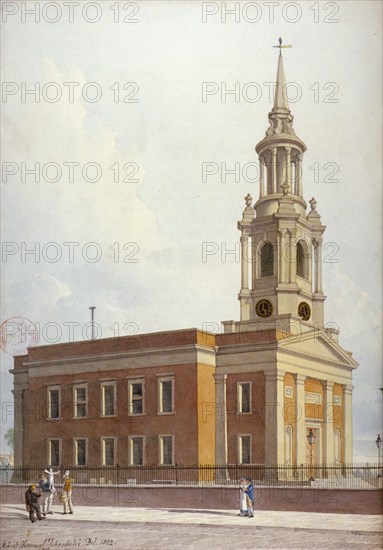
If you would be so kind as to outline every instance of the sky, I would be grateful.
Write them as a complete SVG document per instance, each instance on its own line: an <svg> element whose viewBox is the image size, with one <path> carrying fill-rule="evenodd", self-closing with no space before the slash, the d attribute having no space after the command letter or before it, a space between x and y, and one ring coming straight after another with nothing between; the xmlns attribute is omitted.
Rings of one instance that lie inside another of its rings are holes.
<svg viewBox="0 0 383 550"><path fill-rule="evenodd" d="M325 226L323 270L326 322L339 327L341 344L360 364L353 377L354 461L377 460L376 438L382 430L381 309L381 28L382 11L380 2L211 2L158 0L133 2L2 2L2 294L1 323L14 316L29 319L38 330L40 345L90 338L90 306L94 306L98 338L190 327L222 331L221 320L239 319L240 266L238 221L241 217L247 192L258 199L257 158L254 147L264 137L272 104L272 86L276 74L279 36L293 48L284 50L284 64L295 131L308 147L303 159L303 191L306 202L314 195ZM3 435L12 424L12 357L5 345L1 351L1 449L6 450Z"/></svg>

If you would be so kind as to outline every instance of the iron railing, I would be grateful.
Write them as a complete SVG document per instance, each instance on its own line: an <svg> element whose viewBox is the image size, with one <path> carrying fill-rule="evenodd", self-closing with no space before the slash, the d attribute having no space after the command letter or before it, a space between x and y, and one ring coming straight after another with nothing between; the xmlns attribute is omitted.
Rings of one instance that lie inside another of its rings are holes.
<svg viewBox="0 0 383 550"><path fill-rule="evenodd" d="M186 466L177 465L161 466L110 466L86 467L62 465L59 469L62 474L68 469L74 483L78 485L119 485L123 486L136 485L168 486L185 485L194 486L215 485L236 486L240 477L250 477L256 486L331 488L354 488L374 489L383 487L383 470L381 465L375 464L354 464L272 465L255 464L249 465L240 465L236 464L220 465ZM0 484L36 483L47 466L36 466L14 467L0 467ZM62 476L58 474L55 478L55 484L59 486L63 480Z"/></svg>

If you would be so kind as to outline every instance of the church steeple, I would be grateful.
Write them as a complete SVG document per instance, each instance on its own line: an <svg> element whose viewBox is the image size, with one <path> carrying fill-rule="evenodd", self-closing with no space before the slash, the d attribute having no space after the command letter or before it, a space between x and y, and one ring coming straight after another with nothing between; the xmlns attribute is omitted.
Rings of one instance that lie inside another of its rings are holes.
<svg viewBox="0 0 383 550"><path fill-rule="evenodd" d="M322 327L324 322L323 307L325 297L322 291L322 235L325 229L316 210L315 198L310 201L311 212L306 213L307 206L303 196L302 173L302 161L306 146L296 135L292 126L293 116L288 105L286 80L281 49L285 47L280 38L277 74L273 108L268 116L270 124L265 136L255 147L259 157L260 171L259 198L252 209L250 194L245 198L246 204L242 219L237 225L241 233L241 250L242 254L240 302L241 306L241 322L256 321L262 325L285 327L287 331L293 330L294 323L301 322L308 329L313 326Z"/></svg>
<svg viewBox="0 0 383 550"><path fill-rule="evenodd" d="M278 212L278 201L283 194L283 186L287 184L288 192L294 196L297 212L303 214L307 206L303 199L302 176L302 156L306 149L306 145L297 137L293 128L293 117L288 104L286 81L282 53L282 48L292 46L284 46L279 38L279 49L278 64L273 107L268 116L270 125L266 132L266 136L256 145L256 151L259 156L260 169L259 198L256 207L257 215L269 215Z"/></svg>

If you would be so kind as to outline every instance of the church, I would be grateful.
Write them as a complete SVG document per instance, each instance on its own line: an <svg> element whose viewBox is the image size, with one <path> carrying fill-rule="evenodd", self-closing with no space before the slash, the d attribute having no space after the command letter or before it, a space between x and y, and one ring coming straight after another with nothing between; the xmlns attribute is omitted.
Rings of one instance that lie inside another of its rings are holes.
<svg viewBox="0 0 383 550"><path fill-rule="evenodd" d="M196 329L177 330L131 336L39 346L14 359L15 443L15 466L27 465L62 467L201 465L254 464L283 465L352 463L352 372L358 366L351 353L339 346L337 329L325 327L324 318L325 297L322 287L322 240L325 229L314 198L307 205L303 195L302 165L306 146L297 136L293 127L293 117L285 94L286 84L280 44L274 102L265 136L256 146L260 170L258 201L254 203L250 193L245 198L245 206L239 226L241 247L240 320L223 321L223 334L214 334Z"/></svg>

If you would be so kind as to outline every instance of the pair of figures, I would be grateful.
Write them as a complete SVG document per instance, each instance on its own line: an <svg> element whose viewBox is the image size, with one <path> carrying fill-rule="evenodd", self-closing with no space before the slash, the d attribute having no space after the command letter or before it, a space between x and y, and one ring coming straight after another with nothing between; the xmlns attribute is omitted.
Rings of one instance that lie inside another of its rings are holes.
<svg viewBox="0 0 383 550"><path fill-rule="evenodd" d="M246 517L254 517L254 486L252 481L250 477L245 478L241 477L240 480L240 515Z"/></svg>
<svg viewBox="0 0 383 550"><path fill-rule="evenodd" d="M64 483L62 492L60 494L60 501L63 503L64 507L63 515L69 514L73 514L72 495L72 481L69 476L69 470L65 470L63 477L64 479ZM49 470L44 470L48 477L48 482L45 486L40 485L42 491L49 491L48 496L43 502L43 511L44 515L48 514L52 514L50 507L52 503L53 499L53 495L56 491L54 484L54 476L59 474L61 471L55 472L50 467ZM44 507L46 501L48 503L46 508Z"/></svg>

